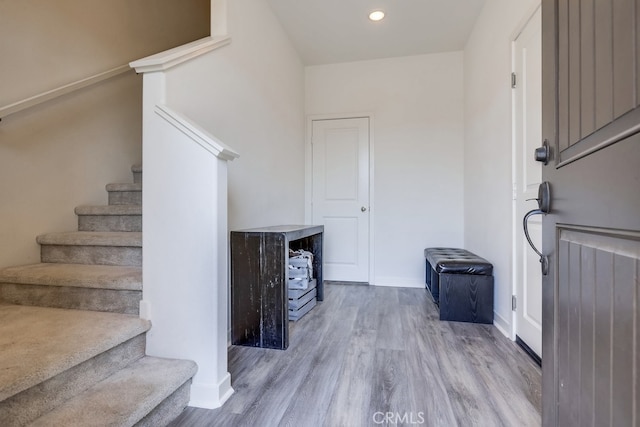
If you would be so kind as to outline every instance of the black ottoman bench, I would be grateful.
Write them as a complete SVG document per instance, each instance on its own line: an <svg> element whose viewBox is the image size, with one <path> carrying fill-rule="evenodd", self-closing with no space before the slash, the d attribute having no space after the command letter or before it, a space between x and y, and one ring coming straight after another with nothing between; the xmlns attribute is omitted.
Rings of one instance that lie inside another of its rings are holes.
<svg viewBox="0 0 640 427"><path fill-rule="evenodd" d="M435 247L425 249L424 254L426 262L426 286L440 310L440 320L493 324L493 307L494 303L493 292L494 283L492 274L493 266L486 260L464 249Z"/></svg>

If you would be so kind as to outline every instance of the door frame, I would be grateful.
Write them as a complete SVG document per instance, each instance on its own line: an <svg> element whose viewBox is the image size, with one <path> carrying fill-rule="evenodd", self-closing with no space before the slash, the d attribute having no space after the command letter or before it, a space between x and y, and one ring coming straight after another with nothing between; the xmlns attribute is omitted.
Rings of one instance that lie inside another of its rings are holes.
<svg viewBox="0 0 640 427"><path fill-rule="evenodd" d="M312 214L313 163L312 152L312 139L313 121L324 120L352 119L357 118L367 118L369 122L369 208L369 260L368 273L370 285L375 285L374 266L375 241L374 236L374 218L375 214L374 193L374 114L366 111L361 113L349 113L321 114L307 115L306 120L305 159L305 202L304 206L305 214L305 224L311 224Z"/></svg>
<svg viewBox="0 0 640 427"><path fill-rule="evenodd" d="M512 163L511 167L512 177L512 240L511 265L512 287L512 295L521 300L521 296L517 294L517 286L518 274L516 253L517 255L517 246L516 233L523 233L521 226L522 219L518 217L516 195L517 175L516 140L517 142L516 127L516 94L512 88L511 97L511 116L510 120L511 128L511 157ZM510 37L511 43L511 64L510 73L515 72L517 59L516 42L538 10L541 9L541 1L537 1L523 16L523 18L518 24ZM517 314L516 310L512 310L511 325L509 336L512 341L516 341L517 329Z"/></svg>

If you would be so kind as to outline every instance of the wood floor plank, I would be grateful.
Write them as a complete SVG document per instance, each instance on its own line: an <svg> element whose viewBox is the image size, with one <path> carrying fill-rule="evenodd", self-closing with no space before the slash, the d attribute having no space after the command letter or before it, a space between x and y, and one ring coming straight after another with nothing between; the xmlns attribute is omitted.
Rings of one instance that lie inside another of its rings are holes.
<svg viewBox="0 0 640 427"><path fill-rule="evenodd" d="M225 411L243 415L243 423L250 425L257 418L274 419L276 426L287 406L281 407L283 402L287 402L290 398L287 386L295 387L297 383L302 380L301 375L296 375L300 371L305 372L310 363L313 352L308 349L315 349L319 337L328 333L336 307L331 304L320 303L306 316L297 322L290 324L290 345L287 351L234 346L230 350L231 359L229 364L229 368L233 381L234 394L225 405ZM313 321L311 313L320 314L317 320ZM293 380L288 384L288 375L293 375ZM278 405L269 405L274 400L278 400ZM242 359L236 353L246 353ZM241 363L237 365L231 363L234 359ZM342 290L338 288L333 294L339 294ZM332 298L336 296L328 292L327 297Z"/></svg>
<svg viewBox="0 0 640 427"><path fill-rule="evenodd" d="M331 285L324 285L337 289L342 289L341 299L340 303L341 307L361 307L363 303L363 299L370 301L374 298L373 290L371 286L359 284L350 284L347 282L331 282Z"/></svg>
<svg viewBox="0 0 640 427"><path fill-rule="evenodd" d="M372 388L370 381L374 373L374 354L371 350L375 345L377 334L375 330L355 329L352 334L348 343L337 384L327 411L327 416L323 425L330 427L344 427L369 425L370 421L368 411Z"/></svg>
<svg viewBox="0 0 640 427"><path fill-rule="evenodd" d="M357 307L350 307L334 315L334 325L313 353L311 365L299 386L294 393L294 397L286 410L281 422L285 425L298 425L298 420L304 419L306 424L312 426L322 426L327 415L327 408L330 404L342 366L340 362L345 359L347 347L353 331L352 327L357 314ZM311 400L314 405L308 405Z"/></svg>
<svg viewBox="0 0 640 427"><path fill-rule="evenodd" d="M403 330L399 307L398 288L389 288L375 287L376 304L378 311L377 327L378 335L378 339L376 345L378 349L403 350L404 346L405 334Z"/></svg>
<svg viewBox="0 0 640 427"><path fill-rule="evenodd" d="M416 292L416 290L412 288L397 288L397 292L399 303L401 307L408 306L421 306L426 304L428 296L427 296L426 292Z"/></svg>
<svg viewBox="0 0 640 427"><path fill-rule="evenodd" d="M446 386L448 395L453 407L459 425L466 426L500 426L504 425L500 416L488 401L490 395L481 381L475 374L469 360L468 355L465 355L462 345L462 338L454 335L453 330L449 327L451 322L447 322L439 334L431 334L430 337L434 339L434 347L439 364L439 371Z"/></svg>
<svg viewBox="0 0 640 427"><path fill-rule="evenodd" d="M286 377L290 370L290 364L303 359L307 352L307 348L316 344L317 336L325 333L329 328L329 321L332 315L321 315L318 322L312 321L311 315L316 309L318 313L332 312L336 307L321 303L309 314L297 322L290 325L290 348L286 351L234 346L230 350L229 370L234 381L232 385L236 392L226 404L225 409L234 413L243 414L259 401L261 397L269 388L276 378ZM243 358L237 355L244 354Z"/></svg>
<svg viewBox="0 0 640 427"><path fill-rule="evenodd" d="M487 355L493 352L494 366L497 368L493 371L501 376L505 384L513 384L517 388L524 398L528 401L538 414L541 412L542 405L541 386L541 379L540 367L525 353L519 349L515 343L507 339L495 328L490 327L481 329L486 333L482 337L482 341ZM536 420L535 425L540 424Z"/></svg>
<svg viewBox="0 0 640 427"><path fill-rule="evenodd" d="M259 395L270 381L275 372L274 368L277 364L278 350L266 349L258 349L242 347L243 350L250 350L243 353L252 354L256 357L246 357L242 359L245 364L233 364L230 360L230 374L234 380L232 385L235 392L225 406L226 411L238 414L244 413L259 397ZM237 369L241 367L244 369Z"/></svg>
<svg viewBox="0 0 640 427"><path fill-rule="evenodd" d="M357 304L359 311L354 328L366 330L377 330L379 321L380 306L376 301L375 287L368 286L363 289L358 287L351 288L349 294L355 295L358 299L358 304Z"/></svg>
<svg viewBox="0 0 640 427"><path fill-rule="evenodd" d="M436 357L437 352L427 334L417 333L406 337L405 348L407 363L409 391L409 399L411 407L424 414L424 418L429 420L429 425L436 427L453 427L457 426L456 418L441 375L438 371L439 367ZM428 317L421 306L417 305L405 308L402 319L406 331L424 331L429 323Z"/></svg>
<svg viewBox="0 0 640 427"><path fill-rule="evenodd" d="M409 405L408 397L407 366L404 350L380 349L376 349L374 361L374 374L372 380L372 390L369 408L369 413L372 423L374 422L373 417L377 414L407 414L414 410Z"/></svg>
<svg viewBox="0 0 640 427"><path fill-rule="evenodd" d="M224 427L229 426L238 427L243 425L243 419L242 415L232 413L218 410L211 410L207 411L202 409L197 408L187 407L184 412L169 425L174 426L192 426L211 427L215 426L220 427Z"/></svg>
<svg viewBox="0 0 640 427"><path fill-rule="evenodd" d="M540 426L541 371L523 351L491 325L439 321L438 309L424 289L383 288L335 283L325 287L325 300L297 322L290 322L290 346L286 351L234 346L229 349L229 368L235 393L222 408L211 410L188 408L170 426L257 426L328 427L377 425L372 417L378 412L389 412L400 418L394 425L463 426Z"/></svg>
<svg viewBox="0 0 640 427"><path fill-rule="evenodd" d="M316 314L315 321L313 316L306 316L297 322L290 336L290 347L285 351L280 351L274 366L270 370L265 382L260 383L255 398L251 404L243 413L245 425L278 425L284 417L287 410L294 400L300 401L295 392L307 379L316 365L315 360L322 348L321 343L328 337L332 337L342 318L336 304L331 305L324 302ZM327 297L331 300L336 296L327 291ZM336 289L334 293L339 294L343 289Z"/></svg>
<svg viewBox="0 0 640 427"><path fill-rule="evenodd" d="M473 373L479 380L482 387L487 393L487 401L500 417L502 422L507 426L518 425L535 425L540 422L539 412L526 397L519 382L507 380L513 377L509 371L501 368L505 361L495 353L495 347L489 344L480 337L467 338L462 341L462 346L465 356L469 361ZM503 393L495 393L499 389Z"/></svg>

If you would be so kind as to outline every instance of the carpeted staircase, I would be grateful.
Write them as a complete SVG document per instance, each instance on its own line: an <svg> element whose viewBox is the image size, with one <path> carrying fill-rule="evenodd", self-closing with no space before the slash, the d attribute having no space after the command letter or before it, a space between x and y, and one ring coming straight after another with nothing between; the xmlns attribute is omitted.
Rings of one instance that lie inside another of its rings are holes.
<svg viewBox="0 0 640 427"><path fill-rule="evenodd" d="M139 318L138 308L142 295L142 167L133 166L134 184L108 184L109 206L81 206L76 208L79 231L39 235L36 240L41 246L41 263L0 269L0 426L164 426L178 416L188 403L191 380L197 369L194 362L145 356L145 334L151 327L150 322Z"/></svg>

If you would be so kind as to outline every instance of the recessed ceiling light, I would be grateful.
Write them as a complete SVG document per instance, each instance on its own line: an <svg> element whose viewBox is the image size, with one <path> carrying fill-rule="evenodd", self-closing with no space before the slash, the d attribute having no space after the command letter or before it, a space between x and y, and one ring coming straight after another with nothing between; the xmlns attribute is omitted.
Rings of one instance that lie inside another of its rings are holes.
<svg viewBox="0 0 640 427"><path fill-rule="evenodd" d="M379 21L383 19L385 15L385 13L384 12L380 10L378 10L371 12L369 15L369 19L373 21Z"/></svg>

